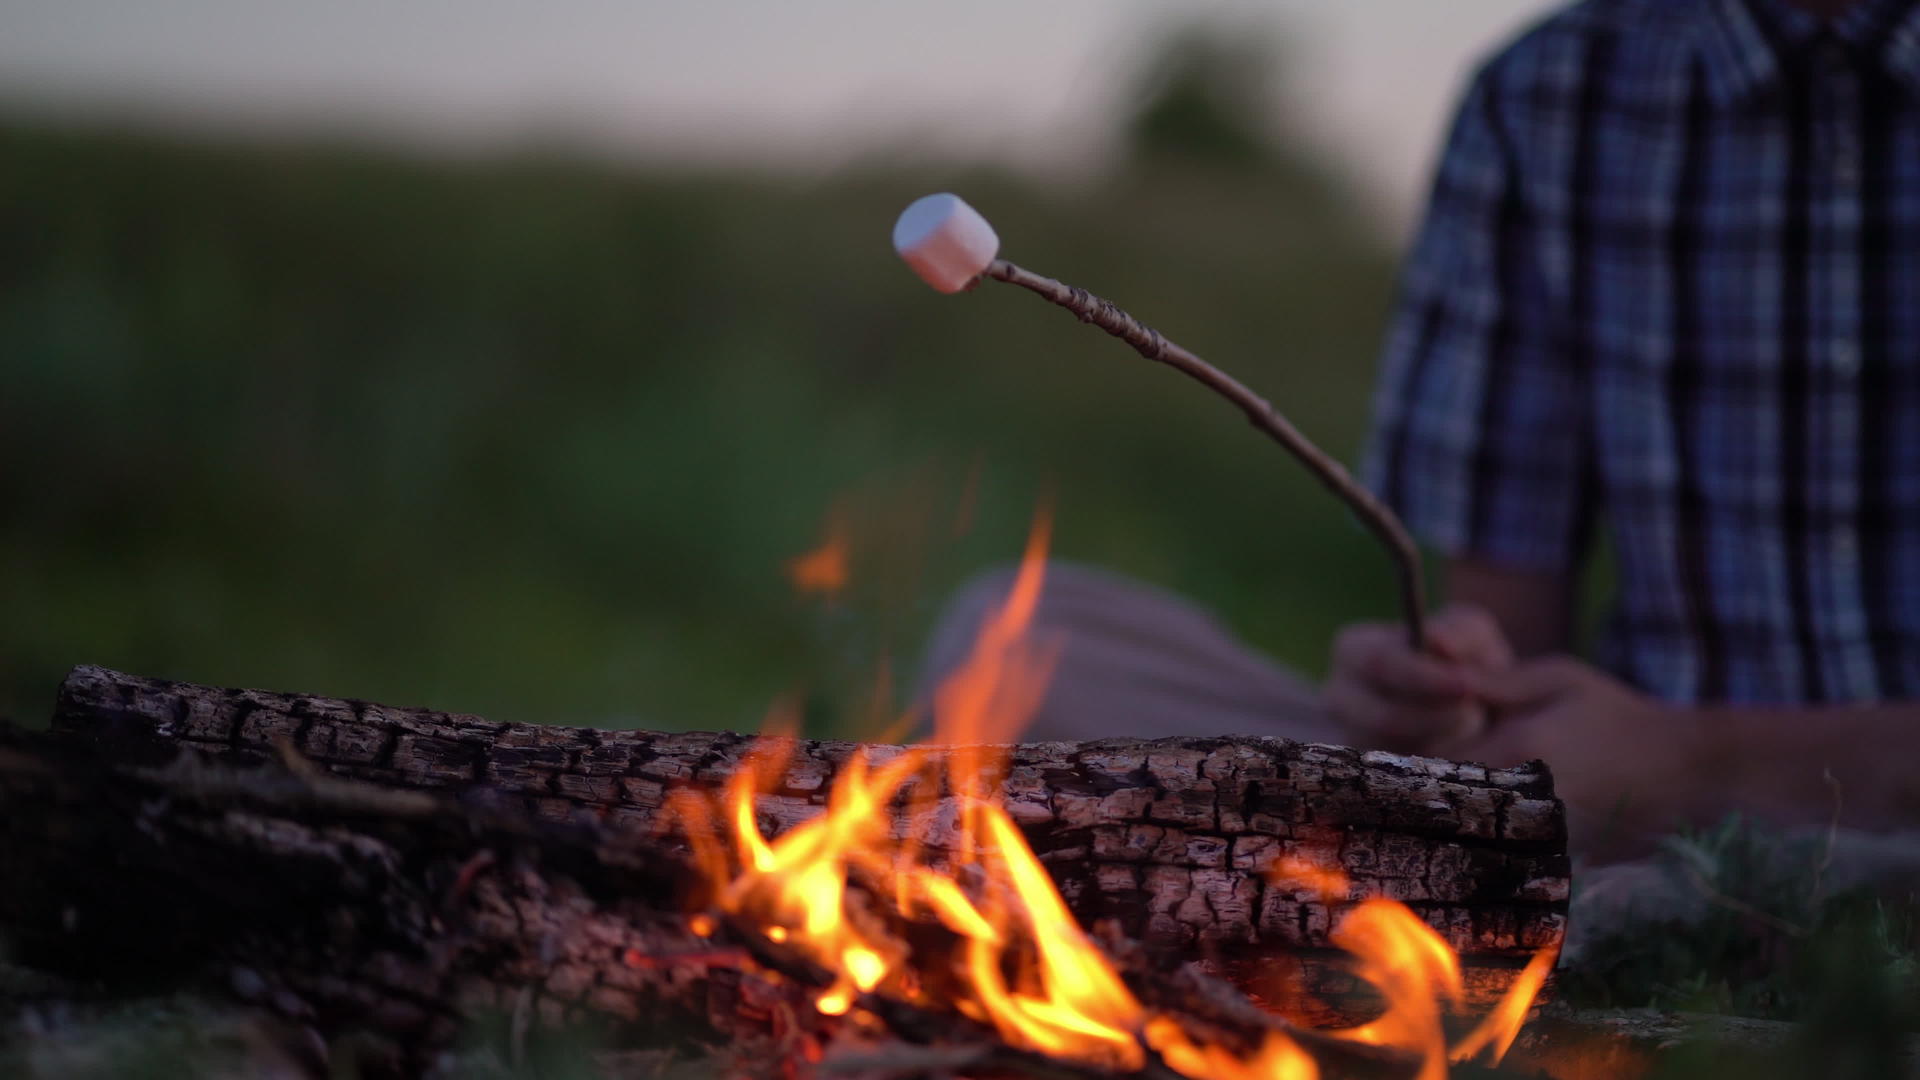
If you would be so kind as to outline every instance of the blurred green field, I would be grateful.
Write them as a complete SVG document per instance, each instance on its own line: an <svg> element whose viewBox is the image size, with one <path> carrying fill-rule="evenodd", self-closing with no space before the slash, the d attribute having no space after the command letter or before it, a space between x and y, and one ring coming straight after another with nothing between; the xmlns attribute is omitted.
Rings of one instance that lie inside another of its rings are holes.
<svg viewBox="0 0 1920 1080"><path fill-rule="evenodd" d="M13 125L0 132L0 715L38 722L68 666L91 661L152 675L435 705L504 719L660 727L752 727L775 695L804 692L821 727L848 730L852 695L885 660L905 671L944 594L969 573L1016 555L1036 499L1052 493L1060 552L1188 592L1283 660L1317 671L1336 623L1393 610L1386 564L1336 505L1223 404L1034 298L997 285L951 299L927 291L892 255L887 236L898 209L928 190L960 190L998 225L1010 258L1109 296L1269 395L1309 433L1349 459L1357 448L1391 281L1392 257L1336 176L1285 152L1257 160L1143 158L1107 177L1057 185L990 173L910 172L881 162L806 181L763 175L646 172L555 155L443 161L330 144L226 143ZM813 544L832 507L850 523L855 587L834 605L793 595L782 562ZM956 537L971 478L978 479L973 528Z"/></svg>

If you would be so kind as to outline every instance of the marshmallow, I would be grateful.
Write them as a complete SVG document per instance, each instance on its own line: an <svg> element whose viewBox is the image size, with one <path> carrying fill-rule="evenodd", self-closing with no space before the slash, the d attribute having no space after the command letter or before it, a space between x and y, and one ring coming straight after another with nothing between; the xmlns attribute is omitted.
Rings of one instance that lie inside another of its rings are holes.
<svg viewBox="0 0 1920 1080"><path fill-rule="evenodd" d="M942 193L919 198L903 211L893 230L893 243L900 256L932 287L945 294L964 290L994 261L1000 242L991 225L974 209L954 194Z"/></svg>

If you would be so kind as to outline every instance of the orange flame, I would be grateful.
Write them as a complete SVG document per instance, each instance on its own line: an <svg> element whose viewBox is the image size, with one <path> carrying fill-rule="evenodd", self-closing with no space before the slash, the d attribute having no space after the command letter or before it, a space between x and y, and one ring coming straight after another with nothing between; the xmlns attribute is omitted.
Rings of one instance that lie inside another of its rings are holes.
<svg viewBox="0 0 1920 1080"><path fill-rule="evenodd" d="M1078 925L998 794L1008 746L1043 698L1059 644L1035 640L1030 630L1042 591L1050 522L1038 516L1006 602L984 621L968 659L935 692L936 738L947 746L938 759L916 746L876 764L863 750L843 766L822 813L769 840L757 821L756 794L784 775L794 742L788 736L763 740L750 750L716 801L676 790L670 804L712 889L711 906L819 964L834 980L813 1002L827 1016L856 1012L867 993L927 1002L926 984L938 982L940 1002L992 1027L1009 1043L1065 1059L1127 1070L1143 1068L1150 1052L1191 1080L1317 1080L1318 1069L1308 1052L1278 1031L1249 1053L1198 1040L1177 1018L1148 1011ZM1334 1036L1404 1050L1421 1060L1420 1080L1444 1078L1449 1063L1487 1053L1496 1062L1513 1040L1554 960L1551 951L1536 955L1498 1007L1465 1037L1449 1047L1444 1028L1464 998L1458 960L1435 931L1398 902L1370 898L1355 906L1332 939L1356 955L1356 972L1379 989L1389 1005L1382 1017ZM947 971L918 966L910 948L890 927L912 919L934 919L961 940ZM1271 877L1317 890L1329 903L1348 899L1349 882L1340 870L1285 858L1268 870ZM903 798L915 827L895 838L893 806ZM925 826L951 821L951 837L934 847ZM714 921L701 914L701 932L711 933Z"/></svg>
<svg viewBox="0 0 1920 1080"><path fill-rule="evenodd" d="M1058 649L1033 643L1027 633L1040 599L1051 532L1051 521L1044 511L1036 518L1017 574L1006 601L983 622L968 658L935 690L935 741L972 750L1013 741L1044 697ZM982 779L979 756L949 768L950 775L971 784Z"/></svg>
<svg viewBox="0 0 1920 1080"><path fill-rule="evenodd" d="M1196 1080L1316 1080L1319 1071L1313 1058L1293 1041L1277 1033L1271 1033L1251 1056L1243 1057L1218 1046L1196 1044L1182 1027L1171 1018L1160 1016L1149 1021L1145 1033L1147 1042L1173 1070Z"/></svg>
<svg viewBox="0 0 1920 1080"><path fill-rule="evenodd" d="M818 546L786 562L787 577L795 589L831 597L843 590L849 582L849 545L848 531L842 515L837 512L830 515Z"/></svg>
<svg viewBox="0 0 1920 1080"><path fill-rule="evenodd" d="M1285 885L1305 886L1318 893L1324 902L1331 903L1347 898L1350 888L1349 880L1343 871L1291 855L1281 855L1269 867L1266 875L1270 881Z"/></svg>
<svg viewBox="0 0 1920 1080"><path fill-rule="evenodd" d="M1496 1006L1469 1035L1457 1042L1450 1053L1450 1060L1457 1062L1468 1061L1491 1048L1489 1059L1496 1065L1502 1060L1523 1027L1533 1001L1551 973L1558 958L1558 947L1541 949L1533 956Z"/></svg>
<svg viewBox="0 0 1920 1080"><path fill-rule="evenodd" d="M1061 1056L1114 1062L1135 1071L1145 1063L1137 1034L1146 1018L1143 1009L1104 957L1084 935L1017 827L998 805L975 802L983 827L1016 902L1007 906L997 896L982 915L987 926L1002 926L1011 917L1013 931L971 938L967 964L980 1005L1005 1039ZM1008 988L1001 973L1012 942L1031 942L1032 960L1022 988Z"/></svg>
<svg viewBox="0 0 1920 1080"><path fill-rule="evenodd" d="M1417 1080L1439 1080L1447 1075L1447 1059L1442 1002L1459 1008L1465 995L1457 958L1436 932L1401 904L1373 897L1362 902L1331 935L1334 943L1357 955L1356 973L1382 993L1388 1007L1379 1019L1342 1033L1356 1041L1400 1048L1417 1054L1424 1063Z"/></svg>
<svg viewBox="0 0 1920 1080"><path fill-rule="evenodd" d="M1356 956L1356 974L1380 991L1388 1007L1375 1021L1333 1034L1355 1041L1398 1048L1418 1055L1423 1064L1417 1080L1439 1080L1447 1075L1447 1063L1468 1061L1491 1048L1490 1061L1497 1065L1518 1035L1531 1005L1557 960L1557 947L1538 951L1489 1014L1466 1036L1447 1047L1442 1003L1457 1012L1464 1002L1464 987L1457 956L1435 930L1399 902L1370 897L1360 902L1331 935L1332 942ZM1342 871L1291 857L1281 857L1267 871L1271 881L1313 887L1328 903L1349 895L1350 883Z"/></svg>

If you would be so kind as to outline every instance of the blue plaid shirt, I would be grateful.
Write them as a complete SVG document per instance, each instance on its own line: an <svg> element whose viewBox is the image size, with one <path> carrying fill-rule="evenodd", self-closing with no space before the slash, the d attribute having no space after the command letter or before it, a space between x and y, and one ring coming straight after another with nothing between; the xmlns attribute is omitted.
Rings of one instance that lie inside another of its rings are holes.
<svg viewBox="0 0 1920 1080"><path fill-rule="evenodd" d="M1590 0L1552 17L1480 68L1467 92L1437 174L1430 209L1407 266L1385 357L1367 470L1373 486L1442 552L1513 567L1574 574L1590 537L1604 527L1616 560L1618 585L1599 661L1652 694L1674 702L1860 702L1920 698L1920 2L1863 0L1831 24L1776 0Z"/></svg>

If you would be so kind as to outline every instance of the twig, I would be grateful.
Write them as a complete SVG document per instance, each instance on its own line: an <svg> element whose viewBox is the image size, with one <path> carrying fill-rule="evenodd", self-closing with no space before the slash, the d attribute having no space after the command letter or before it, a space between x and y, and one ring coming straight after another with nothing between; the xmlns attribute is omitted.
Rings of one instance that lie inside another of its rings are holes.
<svg viewBox="0 0 1920 1080"><path fill-rule="evenodd" d="M1707 902L1744 916L1793 938L1805 938L1811 933L1810 929L1770 913L1752 904L1723 892L1713 885L1699 868L1689 863L1684 863L1682 868L1696 889Z"/></svg>
<svg viewBox="0 0 1920 1080"><path fill-rule="evenodd" d="M398 789L335 776L302 755L287 738L281 736L272 744L286 773L227 768L195 753L180 754L165 765L154 767L132 766L127 773L179 794L191 794L196 802L207 803L221 800L252 801L283 807L299 806L359 816L420 820L438 817L449 810L441 800L426 792Z"/></svg>
<svg viewBox="0 0 1920 1080"><path fill-rule="evenodd" d="M1160 334L1109 301L1080 289L1029 271L1003 259L994 260L984 274L1030 290L1127 343L1147 359L1166 364L1190 376L1239 407L1253 425L1269 435L1347 505L1386 548L1396 567L1402 608L1410 642L1417 651L1423 647L1426 597L1417 547L1397 515L1351 477L1344 467L1316 446L1267 401L1236 380Z"/></svg>
<svg viewBox="0 0 1920 1080"><path fill-rule="evenodd" d="M1124 1073L996 1044L922 1047L909 1044L893 1044L859 1055L830 1056L814 1067L816 1072L827 1074L846 1073L907 1077L1012 1073L1037 1080L1184 1080L1158 1061L1150 1061L1139 1070Z"/></svg>
<svg viewBox="0 0 1920 1080"><path fill-rule="evenodd" d="M509 1061L515 1072L525 1068L527 1038L533 1018L533 985L521 985L515 995L510 1019L509 1040Z"/></svg>
<svg viewBox="0 0 1920 1080"><path fill-rule="evenodd" d="M339 777L309 759L298 750L291 738L283 735L275 738L272 744L283 767L306 787L313 797L322 804L361 808L365 812L406 817L432 816L440 811L440 803L433 796L420 792L397 790Z"/></svg>
<svg viewBox="0 0 1920 1080"><path fill-rule="evenodd" d="M939 1046L931 1047L908 1044L895 1044L877 1048L862 1054L829 1055L814 1068L820 1073L869 1072L905 1073L914 1075L982 1067L992 1055L994 1047L987 1045Z"/></svg>
<svg viewBox="0 0 1920 1080"><path fill-rule="evenodd" d="M1138 944L1123 942L1134 959L1118 958L1129 985L1152 1011L1202 1023L1240 1042L1279 1032L1339 1075L1409 1076L1419 1064L1402 1050L1352 1041L1296 1025L1261 1010L1227 984L1186 967L1150 972L1139 969ZM1180 1080L1180 1075L1164 1064L1157 1053L1142 1044L1145 1061L1130 1073L1083 1064L1012 1046L998 1038L991 1027L951 1010L924 1006L876 990L855 995L854 1008L872 1015L904 1045L990 1047L986 1061L995 1070L1016 1072L1041 1080ZM767 939L751 921L721 913L717 938L737 943L762 968L792 985L817 991L833 981L824 969L792 948Z"/></svg>
<svg viewBox="0 0 1920 1080"><path fill-rule="evenodd" d="M1838 828L1844 805L1842 785L1832 772L1830 767L1823 767L1823 779L1833 793L1833 808L1819 858L1814 868L1808 896L1809 907L1817 906L1821 898L1825 876L1831 866L1838 839Z"/></svg>
<svg viewBox="0 0 1920 1080"><path fill-rule="evenodd" d="M646 953L634 948L628 948L622 954L622 963L629 968L640 970L654 970L686 965L710 968L726 968L746 970L755 965L754 957L747 950L738 948L710 948L660 953Z"/></svg>
<svg viewBox="0 0 1920 1080"><path fill-rule="evenodd" d="M464 899L479 876L497 865L498 857L490 848L482 848L469 857L456 874L454 882L449 886L442 901L442 906L449 909Z"/></svg>

